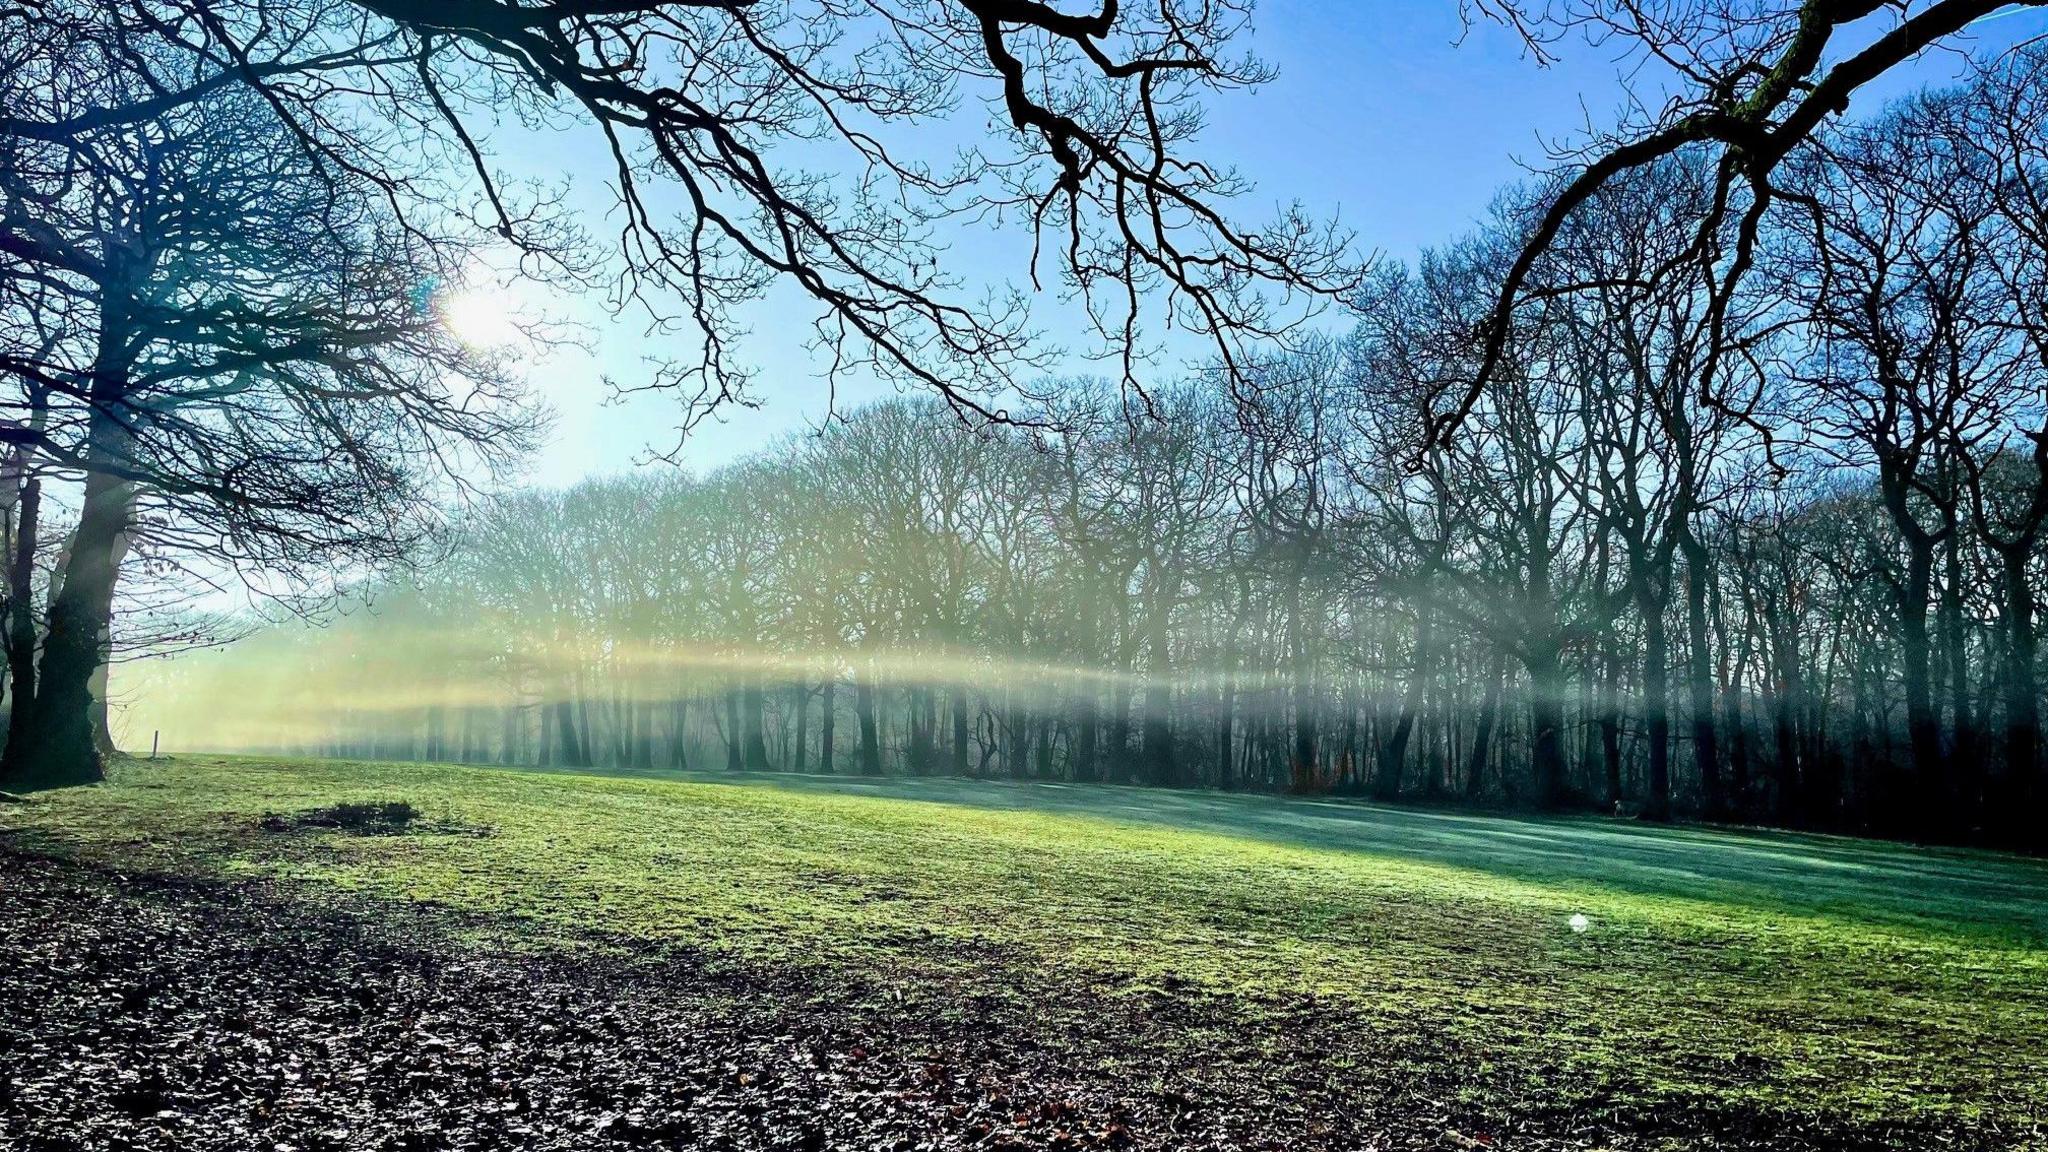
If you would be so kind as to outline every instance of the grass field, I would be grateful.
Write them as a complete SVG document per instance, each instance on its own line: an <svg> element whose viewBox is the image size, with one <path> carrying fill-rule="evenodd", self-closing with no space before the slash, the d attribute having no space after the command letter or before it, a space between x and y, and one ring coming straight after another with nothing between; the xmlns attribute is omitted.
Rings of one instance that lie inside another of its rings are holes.
<svg viewBox="0 0 2048 1152"><path fill-rule="evenodd" d="M1322 1022L1332 1064L1443 1065L1464 1109L1763 1116L1765 1123L1840 1123L1993 1133L2024 1144L2048 1125L2048 864L1990 854L1913 849L1837 838L1652 828L1603 820L1521 820L1388 809L1349 803L1052 785L766 776L627 778L437 766L196 758L119 765L109 783L0 807L0 825L18 842L140 870L291 879L309 893L421 900L473 915L479 931L544 947L575 947L619 935L684 944L740 964L794 965L970 995L1183 1000L1202 1004L1210 1024L1185 1036L1191 1050L1267 1044L1306 1018ZM400 836L265 832L260 819L346 801L409 801L424 813L424 831Z"/></svg>

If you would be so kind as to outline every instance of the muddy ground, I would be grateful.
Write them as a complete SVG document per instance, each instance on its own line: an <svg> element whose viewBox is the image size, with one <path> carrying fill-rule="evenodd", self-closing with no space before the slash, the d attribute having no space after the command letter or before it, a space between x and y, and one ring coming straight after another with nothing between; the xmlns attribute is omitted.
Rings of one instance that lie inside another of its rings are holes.
<svg viewBox="0 0 2048 1152"><path fill-rule="evenodd" d="M1821 1148L1992 1144L1994 1135L1866 1129L1795 1117L1702 1111L1679 1102L1655 1114L1548 1108L1503 1086L1499 1106L1459 1103L1483 1072L1426 1051L1427 1038L1362 1038L1313 1004L1265 1006L1253 1030L1233 1010L1170 993L1111 997L1084 988L1019 989L1014 998L955 1001L943 990L893 985L887 973L824 975L709 962L685 946L518 947L430 906L309 902L284 885L129 876L0 844L0 1148L39 1152L84 1148L295 1152L649 1148L780 1149L1400 1148L1750 1146Z"/></svg>

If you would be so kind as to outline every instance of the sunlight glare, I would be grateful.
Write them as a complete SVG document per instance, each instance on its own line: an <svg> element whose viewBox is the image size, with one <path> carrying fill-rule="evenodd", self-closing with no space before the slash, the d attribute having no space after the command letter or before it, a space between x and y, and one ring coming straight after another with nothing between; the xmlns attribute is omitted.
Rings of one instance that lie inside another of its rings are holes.
<svg viewBox="0 0 2048 1152"><path fill-rule="evenodd" d="M439 309L442 322L455 337L470 347L480 349L502 349L520 340L522 332L505 293L476 289L466 289L443 297Z"/></svg>

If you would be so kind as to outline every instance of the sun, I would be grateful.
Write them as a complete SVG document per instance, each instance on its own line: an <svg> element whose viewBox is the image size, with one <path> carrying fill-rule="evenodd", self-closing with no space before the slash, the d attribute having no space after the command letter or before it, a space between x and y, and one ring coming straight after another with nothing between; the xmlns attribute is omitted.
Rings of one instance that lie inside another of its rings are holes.
<svg viewBox="0 0 2048 1152"><path fill-rule="evenodd" d="M523 336L514 311L505 293L474 289L466 289L445 296L439 303L438 310L442 322L449 332L465 344L477 349L500 349L518 341Z"/></svg>

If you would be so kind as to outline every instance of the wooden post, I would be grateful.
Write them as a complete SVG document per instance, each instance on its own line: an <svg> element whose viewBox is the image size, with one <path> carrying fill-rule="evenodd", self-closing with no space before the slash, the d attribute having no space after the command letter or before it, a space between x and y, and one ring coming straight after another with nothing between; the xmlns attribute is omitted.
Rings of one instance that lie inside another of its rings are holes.
<svg viewBox="0 0 2048 1152"><path fill-rule="evenodd" d="M155 760L158 756L158 751L160 736L160 730L153 730L152 737L152 750L150 756L150 760Z"/></svg>

